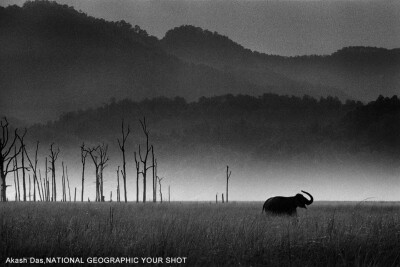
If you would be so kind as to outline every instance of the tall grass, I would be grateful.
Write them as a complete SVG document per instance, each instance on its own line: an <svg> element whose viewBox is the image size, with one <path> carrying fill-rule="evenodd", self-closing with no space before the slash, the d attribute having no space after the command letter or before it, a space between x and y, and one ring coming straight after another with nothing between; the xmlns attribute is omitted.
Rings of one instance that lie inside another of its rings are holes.
<svg viewBox="0 0 400 267"><path fill-rule="evenodd" d="M79 257L110 256L151 257L186 257L188 266L335 266L400 266L400 205L395 203L389 204L380 203L348 204L333 203L329 204L317 203L310 206L308 210L299 210L298 218L267 216L261 213L262 203L232 203L228 204L188 203L153 204L119 203L0 203L0 264L4 263L6 257L45 257L52 256Z"/></svg>

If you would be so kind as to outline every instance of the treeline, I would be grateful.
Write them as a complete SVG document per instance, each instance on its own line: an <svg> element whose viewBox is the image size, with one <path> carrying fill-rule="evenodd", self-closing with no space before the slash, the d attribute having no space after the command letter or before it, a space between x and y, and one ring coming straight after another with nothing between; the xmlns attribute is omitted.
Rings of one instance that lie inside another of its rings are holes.
<svg viewBox="0 0 400 267"><path fill-rule="evenodd" d="M345 117L342 121L342 128L345 129L346 137L360 144L365 144L373 151L385 151L399 155L400 149L400 100L396 95L390 98L388 97L379 96L377 100L367 104L347 113Z"/></svg>
<svg viewBox="0 0 400 267"><path fill-rule="evenodd" d="M144 115L152 122L152 133L155 140L166 154L191 146L220 147L234 151L249 154L253 157L268 159L285 159L303 155L307 157L324 156L328 156L332 153L346 153L355 154L376 151L391 155L398 155L400 151L399 141L400 137L400 102L397 96L386 98L381 96L375 101L366 104L349 100L344 103L333 97L316 99L308 96L300 97L265 94L258 97L243 95L227 95L212 97L203 97L195 102L188 102L181 97L171 98L160 97L137 102L127 99L119 101L113 100L99 108L66 113L57 121L32 126L29 131L37 139L50 139L55 138L66 144L72 144L78 140L112 140L121 118L132 124ZM136 138L137 132L132 134Z"/></svg>
<svg viewBox="0 0 400 267"><path fill-rule="evenodd" d="M212 66L222 71L234 73L239 76L261 86L278 85L284 87L277 90L273 88L270 92L285 94L321 96L334 95L342 99L352 98L370 101L380 94L388 96L397 93L399 81L400 57L400 49L387 49L383 48L355 46L342 48L330 55L314 55L287 57L276 55L271 55L249 50L236 43L227 37L195 26L185 25L169 30L161 41L165 50L188 62L199 63Z"/></svg>

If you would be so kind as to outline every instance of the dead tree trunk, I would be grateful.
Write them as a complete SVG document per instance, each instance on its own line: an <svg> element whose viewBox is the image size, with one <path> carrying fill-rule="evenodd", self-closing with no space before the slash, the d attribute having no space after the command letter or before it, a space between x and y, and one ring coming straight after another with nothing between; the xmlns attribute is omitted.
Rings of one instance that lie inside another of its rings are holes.
<svg viewBox="0 0 400 267"><path fill-rule="evenodd" d="M95 201L99 201L99 184L98 186L99 180L99 161L98 157L97 152L99 146L97 147L89 148L85 148L85 149L91 157L94 165L95 165L95 182L96 192Z"/></svg>
<svg viewBox="0 0 400 267"><path fill-rule="evenodd" d="M154 148L155 147L151 146L152 158L152 171L153 177L152 181L153 187L153 202L156 202L157 196L156 198L157 192L157 182L156 167L155 163Z"/></svg>
<svg viewBox="0 0 400 267"><path fill-rule="evenodd" d="M45 186L44 181L42 181L41 171L39 168L39 180L38 182L40 183L39 192L42 192L40 193L41 197L41 201L45 201Z"/></svg>
<svg viewBox="0 0 400 267"><path fill-rule="evenodd" d="M82 177L81 194L81 202L83 202L84 196L84 189L85 171L86 158L88 154L88 153L85 149L85 147L84 142L81 147L81 154L82 172Z"/></svg>
<svg viewBox="0 0 400 267"><path fill-rule="evenodd" d="M229 180L231 175L231 171L229 171L229 166L227 166L226 173L226 201L228 204L228 200Z"/></svg>
<svg viewBox="0 0 400 267"><path fill-rule="evenodd" d="M100 170L99 185L101 200L101 202L104 202L104 182L103 177L104 179L103 174L103 168L104 167L100 166Z"/></svg>
<svg viewBox="0 0 400 267"><path fill-rule="evenodd" d="M120 183L119 174L119 170L120 166L118 166L117 171L117 202L120 202Z"/></svg>
<svg viewBox="0 0 400 267"><path fill-rule="evenodd" d="M224 194L222 192L222 203L224 203Z"/></svg>
<svg viewBox="0 0 400 267"><path fill-rule="evenodd" d="M46 201L50 201L50 183L48 177L48 160L46 156L45 161L45 173L46 189Z"/></svg>
<svg viewBox="0 0 400 267"><path fill-rule="evenodd" d="M156 175L156 179L158 179L159 186L160 200L161 204L163 202L162 191L161 182L163 178L161 178L157 176Z"/></svg>
<svg viewBox="0 0 400 267"><path fill-rule="evenodd" d="M65 202L66 201L65 186L65 171L64 162L62 162L62 202Z"/></svg>
<svg viewBox="0 0 400 267"><path fill-rule="evenodd" d="M99 147L100 163L100 180L101 184L100 190L101 196L101 200L103 203L105 198L104 195L104 175L103 177L104 169L107 167L106 163L109 159L107 155L108 149L108 145L101 144L103 145Z"/></svg>
<svg viewBox="0 0 400 267"><path fill-rule="evenodd" d="M100 147L100 145L96 147L85 149L88 152L92 159L95 166L96 178L96 201L102 201L104 200L103 189L103 171L106 166L107 166L106 163L109 159L107 155L108 146L107 146L103 144Z"/></svg>
<svg viewBox="0 0 400 267"><path fill-rule="evenodd" d="M59 154L60 150L58 147L56 152L53 148L54 143L52 143L50 147L50 156L49 154L51 167L52 177L52 201L57 201L57 193L56 188L57 190L56 183L56 173L55 164Z"/></svg>
<svg viewBox="0 0 400 267"><path fill-rule="evenodd" d="M23 191L23 201L24 201L28 200L26 198L27 193L26 186L26 177L25 168L24 159L24 155L25 154L21 153L21 159L22 171L22 175Z"/></svg>
<svg viewBox="0 0 400 267"><path fill-rule="evenodd" d="M31 201L31 176L32 175L28 174L29 186L28 193L29 201Z"/></svg>
<svg viewBox="0 0 400 267"><path fill-rule="evenodd" d="M96 168L95 166L96 178L95 184L96 188L96 196L95 200L96 202L100 201L99 183L99 167L97 166Z"/></svg>
<svg viewBox="0 0 400 267"><path fill-rule="evenodd" d="M37 175L37 168L39 143L39 141L37 141L36 145L36 149L35 153L34 162L31 160L25 148L24 149L24 153L25 153L29 163L30 169L32 170L33 174L33 200L35 203L36 199L36 187L38 188L39 196L39 197L42 201L42 195L40 190L40 186Z"/></svg>
<svg viewBox="0 0 400 267"><path fill-rule="evenodd" d="M7 186L6 181L7 174L13 172L18 171L19 167L15 166L10 170L10 166L14 161L22 150L22 146L21 145L17 151L16 146L16 141L18 137L17 130L16 128L14 132L14 137L10 139L9 130L9 124L6 118L0 120L0 126L1 130L0 139L0 185L0 201L5 202L7 201L6 190ZM14 155L9 155L13 149L14 151Z"/></svg>
<svg viewBox="0 0 400 267"><path fill-rule="evenodd" d="M1 168L1 182L0 180L1 190L0 194L1 200L2 202L6 202L7 201L6 194L6 175L4 175L4 171L2 166Z"/></svg>
<svg viewBox="0 0 400 267"><path fill-rule="evenodd" d="M66 165L66 177L68 188L69 198L69 202L71 202L71 198L70 183L69 182L68 169Z"/></svg>
<svg viewBox="0 0 400 267"><path fill-rule="evenodd" d="M153 162L153 176L155 180L155 182L153 186L153 191L156 192L157 192L157 187L158 171L158 166L157 159L154 158L153 146L152 145ZM157 193L155 193L154 198L154 202L158 201L157 200Z"/></svg>
<svg viewBox="0 0 400 267"><path fill-rule="evenodd" d="M74 198L74 202L76 202L76 194L77 188L75 186Z"/></svg>
<svg viewBox="0 0 400 267"><path fill-rule="evenodd" d="M15 195L15 201L17 201L17 192L18 194L17 189L16 174L14 171L14 181Z"/></svg>
<svg viewBox="0 0 400 267"><path fill-rule="evenodd" d="M39 168L39 177L41 185L42 197L42 201L47 201L47 190L46 179L42 178L41 171Z"/></svg>
<svg viewBox="0 0 400 267"><path fill-rule="evenodd" d="M24 138L26 134L26 128L25 131L23 135L18 137L19 138L22 150L21 157L22 176L23 188L23 201L25 201L27 200L26 195L27 195L26 184L26 174L25 169L26 171L25 164L24 150L25 150Z"/></svg>
<svg viewBox="0 0 400 267"><path fill-rule="evenodd" d="M136 200L137 204L139 201L139 177L141 172L140 171L140 162L138 161L136 152L134 152L135 163L136 171Z"/></svg>
<svg viewBox="0 0 400 267"><path fill-rule="evenodd" d="M153 166L147 166L148 157L149 153L151 150L151 148L149 144L149 131L147 128L146 122L146 118L144 117L143 121L141 120L139 120L142 127L142 129L146 137L146 149L144 155L142 155L141 151L141 147L139 144L139 156L141 161L143 165L143 169L142 173L143 177L143 201L145 204L146 200L146 183L147 173L148 169L152 167Z"/></svg>
<svg viewBox="0 0 400 267"><path fill-rule="evenodd" d="M123 165L122 172L124 184L124 192L125 204L127 201L127 197L126 178L126 165L125 148L125 144L130 131L129 124L126 133L124 127L124 122L122 119L122 141L121 141L118 139L117 139L120 149L122 153L123 159Z"/></svg>
<svg viewBox="0 0 400 267"><path fill-rule="evenodd" d="M168 187L168 201L170 204L170 184Z"/></svg>
<svg viewBox="0 0 400 267"><path fill-rule="evenodd" d="M17 189L18 193L17 198L18 196L18 201L22 200L21 199L20 194L20 184L18 168L18 163L17 158L14 158L14 169L17 171L13 172L16 174L17 184ZM16 148L17 147L13 147L15 148L14 153L15 154L17 153Z"/></svg>

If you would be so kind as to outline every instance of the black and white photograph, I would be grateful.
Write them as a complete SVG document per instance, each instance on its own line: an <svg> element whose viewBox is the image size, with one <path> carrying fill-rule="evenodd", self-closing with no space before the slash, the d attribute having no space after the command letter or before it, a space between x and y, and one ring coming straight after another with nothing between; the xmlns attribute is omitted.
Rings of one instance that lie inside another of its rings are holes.
<svg viewBox="0 0 400 267"><path fill-rule="evenodd" d="M345 266L400 266L400 0L0 0L0 266Z"/></svg>

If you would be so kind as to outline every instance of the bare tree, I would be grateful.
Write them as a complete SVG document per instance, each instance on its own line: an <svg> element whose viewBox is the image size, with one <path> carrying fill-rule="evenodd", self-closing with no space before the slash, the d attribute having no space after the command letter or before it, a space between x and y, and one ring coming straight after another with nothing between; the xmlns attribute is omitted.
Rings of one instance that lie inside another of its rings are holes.
<svg viewBox="0 0 400 267"><path fill-rule="evenodd" d="M14 158L14 168L16 171L14 173L16 177L17 189L16 187L17 192L17 196L19 202L21 198L20 195L20 183L19 178L18 165L17 158ZM14 148L14 154L17 154L16 145Z"/></svg>
<svg viewBox="0 0 400 267"><path fill-rule="evenodd" d="M45 161L45 183L46 197L46 201L50 201L50 183L48 177L48 160L46 156Z"/></svg>
<svg viewBox="0 0 400 267"><path fill-rule="evenodd" d="M120 169L119 171L120 166L118 166L116 173L117 171L117 202L120 202L120 184L119 173Z"/></svg>
<svg viewBox="0 0 400 267"><path fill-rule="evenodd" d="M68 188L69 198L69 202L71 202L71 193L69 180L68 171L67 165L66 167L66 177Z"/></svg>
<svg viewBox="0 0 400 267"><path fill-rule="evenodd" d="M22 174L23 192L23 201L24 201L28 200L26 198L27 193L26 190L26 179L25 156L25 152L24 154L25 148L24 139L27 132L26 128L24 132L22 135L17 135L20 142L21 147L22 151L21 156L21 164Z"/></svg>
<svg viewBox="0 0 400 267"><path fill-rule="evenodd" d="M137 155L135 151L134 154L135 161L136 173L136 202L139 202L139 177L141 172L140 171L140 163L138 159L137 160Z"/></svg>
<svg viewBox="0 0 400 267"><path fill-rule="evenodd" d="M101 201L104 202L104 179L103 174L104 170L107 166L107 164L106 164L109 159L107 154L108 152L108 145L101 144L103 145L99 147L100 165L100 185Z"/></svg>
<svg viewBox="0 0 400 267"><path fill-rule="evenodd" d="M157 172L156 174L157 168L154 152L154 148L155 147L151 146L152 158L152 168L153 180L152 178L153 186L153 202L156 202L157 200L157 196L156 198L157 192Z"/></svg>
<svg viewBox="0 0 400 267"><path fill-rule="evenodd" d="M99 146L91 148L86 148L84 149L88 152L92 159L93 163L95 166L95 176L96 194L95 201L99 201L100 197L99 199L99 158L97 154L97 149L98 151Z"/></svg>
<svg viewBox="0 0 400 267"><path fill-rule="evenodd" d="M82 183L81 198L81 202L83 202L84 194L84 186L85 174L85 170L86 158L88 154L88 152L85 148L84 142L81 146L81 153L82 171Z"/></svg>
<svg viewBox="0 0 400 267"><path fill-rule="evenodd" d="M159 186L160 200L161 204L163 201L162 193L161 180L162 182L163 178L161 178L157 176L156 177L157 181L158 179Z"/></svg>
<svg viewBox="0 0 400 267"><path fill-rule="evenodd" d="M42 198L41 201L46 201L46 193L45 189L46 189L45 181L42 180L41 170L39 168L39 177L40 189Z"/></svg>
<svg viewBox="0 0 400 267"><path fill-rule="evenodd" d="M141 147L139 144L139 156L141 161L143 165L143 169L142 173L143 177L143 202L146 202L146 183L147 173L148 169L152 168L152 166L147 166L148 162L148 157L149 153L151 150L151 148L149 144L149 131L147 128L146 122L146 118L144 116L143 121L139 120L142 127L142 129L146 137L146 148L144 154L142 155Z"/></svg>
<svg viewBox="0 0 400 267"><path fill-rule="evenodd" d="M121 139L117 139L119 146L123 156L123 161L122 176L124 183L124 191L125 203L127 202L127 198L126 179L126 165L125 148L125 144L130 131L129 124L126 133L124 127L124 122L122 119L122 141L119 140Z"/></svg>
<svg viewBox="0 0 400 267"><path fill-rule="evenodd" d="M21 152L23 147L21 145L17 151L16 146L16 141L18 137L17 130L16 128L14 132L14 136L10 138L9 128L9 124L6 118L0 121L1 132L0 137L0 173L1 179L0 184L1 188L0 193L0 201L5 202L7 201L6 193L6 189L8 185L6 184L6 180L7 174L13 172L18 171L19 167L15 165L13 168L10 168L12 163ZM14 155L10 154L14 148Z"/></svg>
<svg viewBox="0 0 400 267"><path fill-rule="evenodd" d="M228 204L228 199L229 181L231 175L231 171L229 171L229 166L227 166L226 173L226 201Z"/></svg>
<svg viewBox="0 0 400 267"><path fill-rule="evenodd" d="M92 148L87 148L87 150L92 159L93 163L95 167L95 182L96 192L95 201L99 201L100 197L99 196L99 161L98 156L96 152L98 148L99 147L94 147Z"/></svg>
<svg viewBox="0 0 400 267"><path fill-rule="evenodd" d="M66 189L65 182L65 171L64 162L62 162L62 201L65 202L66 200L66 194L65 187Z"/></svg>
<svg viewBox="0 0 400 267"><path fill-rule="evenodd" d="M50 156L49 154L50 161L51 167L50 165L50 170L52 174L52 201L57 201L57 193L56 188L57 190L56 181L56 173L55 164L59 154L60 150L58 147L57 150L54 150L53 147L54 143L52 143L50 147Z"/></svg>
<svg viewBox="0 0 400 267"><path fill-rule="evenodd" d="M100 145L96 147L90 148L85 148L86 152L87 150L89 154L90 155L95 166L96 182L96 201L102 201L104 200L103 189L103 171L106 166L107 166L106 163L109 159L107 155L108 147L108 146L104 144Z"/></svg>
<svg viewBox="0 0 400 267"><path fill-rule="evenodd" d="M42 200L42 195L40 190L40 186L38 181L37 172L38 154L39 145L39 141L37 141L36 146L34 162L33 163L29 156L25 147L24 146L24 151L29 162L30 168L32 170L33 174L33 180L34 184L33 191L33 200L35 203L36 199L36 187L37 185L40 200Z"/></svg>
<svg viewBox="0 0 400 267"><path fill-rule="evenodd" d="M31 201L31 176L32 175L28 174L29 187L28 192L29 201Z"/></svg>
<svg viewBox="0 0 400 267"><path fill-rule="evenodd" d="M170 184L168 187L168 201L170 204Z"/></svg>
<svg viewBox="0 0 400 267"><path fill-rule="evenodd" d="M16 172L14 172L14 181L15 195L15 201L19 200L18 199L18 196L17 185Z"/></svg>

